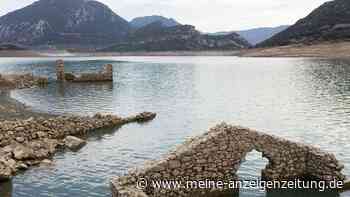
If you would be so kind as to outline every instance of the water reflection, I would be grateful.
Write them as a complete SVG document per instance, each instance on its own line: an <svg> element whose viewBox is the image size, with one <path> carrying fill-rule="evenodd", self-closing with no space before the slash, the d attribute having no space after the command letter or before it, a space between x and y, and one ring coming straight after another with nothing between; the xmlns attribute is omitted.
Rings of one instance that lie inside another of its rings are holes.
<svg viewBox="0 0 350 197"><path fill-rule="evenodd" d="M55 167L51 169L32 169L14 178L13 197L33 195L40 197L60 194L60 197L76 196L103 197L110 193L108 180L113 176L126 174L127 169L140 165L146 160L157 159L178 144L182 143L186 138L200 134L208 128L222 121L251 127L300 142L309 143L334 153L345 165L345 173L350 176L350 137L347 132L350 128L350 63L345 60L332 60L268 58L200 57L156 58L146 63L147 58L139 58L140 63L130 62L120 62L116 59L93 61L88 60L72 61L72 69L91 69L105 62L113 61L115 80L113 84L74 84L58 85L53 83L46 89L31 89L15 91L11 95L39 110L62 113L73 113L83 115L89 115L99 112L107 112L125 116L144 111L152 111L158 114L157 119L145 125L128 125L119 129L118 132L103 132L103 135L92 136L87 146L77 153L58 154L55 158ZM291 192L275 191L265 193L249 191L240 195L245 197L258 196L335 196L327 193L313 193L302 191ZM247 178L262 169L256 162L252 162L242 169ZM33 63L27 62L30 68ZM129 60L137 60L136 56ZM20 68L24 69L25 63Z"/></svg>
<svg viewBox="0 0 350 197"><path fill-rule="evenodd" d="M34 93L35 91L36 97L32 98L25 96L19 96L19 100L25 103L29 103L30 106L33 106L34 110L48 112L58 114L70 113L74 110L79 112L80 115L92 115L99 109L103 109L106 105L110 105L112 102L112 98L113 82L83 83L57 83L53 82L48 85L47 89L32 89L22 90L28 93ZM96 110L88 110L91 106L92 102L96 103L95 107L92 108ZM79 101L79 105L74 105L75 101ZM11 93L16 95L16 91ZM44 107L35 107L39 105Z"/></svg>
<svg viewBox="0 0 350 197"><path fill-rule="evenodd" d="M0 65L0 73L15 74L24 73L22 74L31 73L35 75L40 75L47 76L51 79L56 79L56 58L1 58ZM68 72L79 74L86 72L95 72L101 70L102 66L106 64L118 64L118 61L103 59L99 60L94 58L65 58L65 71Z"/></svg>

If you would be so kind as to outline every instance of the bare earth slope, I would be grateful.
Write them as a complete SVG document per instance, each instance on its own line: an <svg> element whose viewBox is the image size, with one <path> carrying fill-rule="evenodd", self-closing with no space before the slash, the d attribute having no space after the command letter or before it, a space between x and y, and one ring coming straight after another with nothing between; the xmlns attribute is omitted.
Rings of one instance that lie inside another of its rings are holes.
<svg viewBox="0 0 350 197"><path fill-rule="evenodd" d="M297 44L310 44L328 41L348 41L350 38L350 0L334 0L325 3L313 11L307 16L285 30L277 34L271 38L259 44L258 43L258 47L269 47L286 45Z"/></svg>
<svg viewBox="0 0 350 197"><path fill-rule="evenodd" d="M310 57L333 58L350 58L350 42L324 42L319 44L309 45L296 45L280 46L268 48L261 48L242 50L239 56L244 57Z"/></svg>

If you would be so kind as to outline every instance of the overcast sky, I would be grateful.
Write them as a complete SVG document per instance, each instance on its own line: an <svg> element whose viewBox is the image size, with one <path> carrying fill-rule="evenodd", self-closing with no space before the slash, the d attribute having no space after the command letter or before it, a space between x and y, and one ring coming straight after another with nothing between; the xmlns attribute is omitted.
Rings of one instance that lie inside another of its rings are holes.
<svg viewBox="0 0 350 197"><path fill-rule="evenodd" d="M118 14L128 20L138 16L143 16L156 14L174 18L181 23L195 25L200 30L206 32L210 32L234 30L239 30L257 27L268 26L275 26L294 23L299 19L305 16L323 3L330 0L98 0L106 4ZM37 0L1 0L0 15L3 15L9 12L23 7L32 3Z"/></svg>

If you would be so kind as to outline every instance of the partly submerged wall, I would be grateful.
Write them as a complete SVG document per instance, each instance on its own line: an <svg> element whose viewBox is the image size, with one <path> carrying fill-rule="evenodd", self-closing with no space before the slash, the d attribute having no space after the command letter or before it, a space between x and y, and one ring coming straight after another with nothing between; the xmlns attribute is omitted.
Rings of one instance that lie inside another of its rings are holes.
<svg viewBox="0 0 350 197"><path fill-rule="evenodd" d="M103 68L103 70L97 73L83 73L79 75L75 75L72 73L66 73L65 71L64 64L63 60L58 60L56 63L56 76L58 81L63 82L67 81L74 82L94 82L109 81L113 81L113 65L109 64L105 65Z"/></svg>
<svg viewBox="0 0 350 197"><path fill-rule="evenodd" d="M184 143L162 160L150 162L142 169L135 169L126 176L116 178L111 181L111 185L114 197L164 196L170 197L181 196L193 196L192 194L198 192L183 188L177 189L155 189L148 184L147 187L137 188L137 181L164 180L175 180L184 182L192 180L202 181L203 180L237 180L237 171L248 152L255 150L260 152L270 161L262 173L262 178L266 180L293 180L297 178L328 181L337 180L343 181L345 177L341 172L344 166L339 163L333 154L326 153L316 148L302 144L297 143L246 128L233 126L223 123L218 125L202 136L190 140Z"/></svg>
<svg viewBox="0 0 350 197"><path fill-rule="evenodd" d="M21 74L1 75L0 73L0 89L20 89L29 88L35 86L43 86L48 84L49 82L47 77L43 77L35 76L31 74Z"/></svg>
<svg viewBox="0 0 350 197"><path fill-rule="evenodd" d="M145 112L140 114L126 118L122 118L114 115L107 115L97 114L92 117L64 116L53 116L49 118L32 118L25 120L3 121L0 122L0 182L5 181L20 172L27 169L31 166L38 165L43 162L47 163L47 159L51 159L54 154L64 148L75 149L81 147L85 142L77 137L87 138L89 132L96 132L97 129L119 127L125 124L135 122L141 123L152 120L156 117L156 113Z"/></svg>

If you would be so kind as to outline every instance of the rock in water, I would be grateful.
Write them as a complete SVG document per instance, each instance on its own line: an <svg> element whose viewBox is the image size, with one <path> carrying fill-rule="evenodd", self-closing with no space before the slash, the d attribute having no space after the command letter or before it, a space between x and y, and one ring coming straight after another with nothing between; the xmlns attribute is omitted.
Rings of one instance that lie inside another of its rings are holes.
<svg viewBox="0 0 350 197"><path fill-rule="evenodd" d="M20 170L27 170L29 168L28 165L27 165L23 163L22 163L20 164L19 164L17 168Z"/></svg>
<svg viewBox="0 0 350 197"><path fill-rule="evenodd" d="M65 80L68 81L74 81L76 77L74 74L70 73L64 73L65 77Z"/></svg>
<svg viewBox="0 0 350 197"><path fill-rule="evenodd" d="M156 113L148 112L144 112L136 116L136 118L135 118L137 122L146 122L152 120L156 117Z"/></svg>
<svg viewBox="0 0 350 197"><path fill-rule="evenodd" d="M40 164L44 166L48 166L53 164L53 162L52 161L48 159L44 159L43 162L42 160Z"/></svg>
<svg viewBox="0 0 350 197"><path fill-rule="evenodd" d="M76 137L72 136L67 136L64 140L65 146L71 150L74 151L76 151L83 147L86 143L86 141Z"/></svg>

